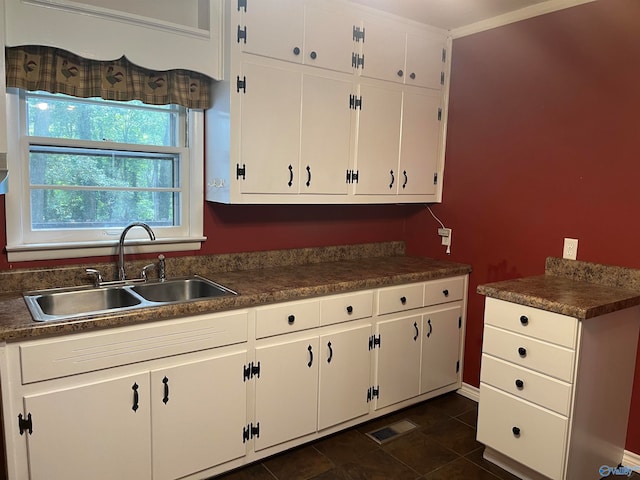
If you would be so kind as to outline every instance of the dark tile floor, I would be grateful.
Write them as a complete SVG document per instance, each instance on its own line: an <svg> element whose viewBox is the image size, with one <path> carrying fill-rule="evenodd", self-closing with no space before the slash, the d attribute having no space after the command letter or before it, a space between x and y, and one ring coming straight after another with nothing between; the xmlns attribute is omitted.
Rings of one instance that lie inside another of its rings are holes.
<svg viewBox="0 0 640 480"><path fill-rule="evenodd" d="M414 406L272 457L217 478L224 480L463 480L518 480L515 476L482 459L483 446L475 440L477 415L477 403L453 392ZM420 427L394 439L381 446L364 434L402 419L409 419Z"/></svg>

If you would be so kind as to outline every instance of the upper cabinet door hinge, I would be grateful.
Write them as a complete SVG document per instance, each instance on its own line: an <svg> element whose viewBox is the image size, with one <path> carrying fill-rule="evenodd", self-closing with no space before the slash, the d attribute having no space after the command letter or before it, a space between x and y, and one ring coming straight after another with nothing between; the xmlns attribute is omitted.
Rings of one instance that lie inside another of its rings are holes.
<svg viewBox="0 0 640 480"><path fill-rule="evenodd" d="M438 121L441 121L442 119L442 109L440 106L438 109L437 117Z"/></svg>
<svg viewBox="0 0 640 480"><path fill-rule="evenodd" d="M459 359L456 363L456 373L458 373L460 369L460 363Z"/></svg>
<svg viewBox="0 0 640 480"><path fill-rule="evenodd" d="M361 55L356 53L352 53L352 67L356 69L360 68L364 69L364 54Z"/></svg>
<svg viewBox="0 0 640 480"><path fill-rule="evenodd" d="M367 402L371 401L375 398L379 398L379 386L376 387L372 386L367 391Z"/></svg>
<svg viewBox="0 0 640 480"><path fill-rule="evenodd" d="M358 97L354 95L350 95L349 104L350 109L362 109L362 96Z"/></svg>
<svg viewBox="0 0 640 480"><path fill-rule="evenodd" d="M244 181L246 179L245 174L246 176L246 166L244 163L241 168L239 164L237 164L236 171L236 177L237 181L241 176Z"/></svg>
<svg viewBox="0 0 640 480"><path fill-rule="evenodd" d="M32 418L31 413L28 413L26 418L23 418L22 414L18 414L18 421L19 431L20 435L23 435L26 430L31 436L33 430L32 429Z"/></svg>
<svg viewBox="0 0 640 480"><path fill-rule="evenodd" d="M358 183L358 178L359 174L357 170L347 170L346 175L346 182L347 184L354 183Z"/></svg>
<svg viewBox="0 0 640 480"><path fill-rule="evenodd" d="M247 381L255 376L260 377L260 362L258 362L255 366L253 362L252 362L247 365L243 367L243 381Z"/></svg>
<svg viewBox="0 0 640 480"><path fill-rule="evenodd" d="M462 318L463 317L459 316L458 323L458 328L461 329L462 323Z"/></svg>
<svg viewBox="0 0 640 480"><path fill-rule="evenodd" d="M442 72L441 73L440 81L441 85L445 85L445 74L446 73Z"/></svg>
<svg viewBox="0 0 640 480"><path fill-rule="evenodd" d="M239 12L243 8L246 13L247 9L247 0L238 0L238 6L237 8Z"/></svg>
<svg viewBox="0 0 640 480"><path fill-rule="evenodd" d="M376 348L380 348L381 344L381 336L380 333L377 337L374 335L370 337L369 338L369 350L372 350Z"/></svg>
<svg viewBox="0 0 640 480"><path fill-rule="evenodd" d="M434 173L433 178L433 184L436 185L438 184L438 173L436 173L438 172Z"/></svg>
<svg viewBox="0 0 640 480"><path fill-rule="evenodd" d="M247 35L247 27L241 28L240 24L239 26L238 24L237 31L237 41L239 44L241 40L241 38L246 45Z"/></svg>
<svg viewBox="0 0 640 480"><path fill-rule="evenodd" d="M447 52L445 48L443 48L442 51L442 62L445 63L446 61L447 56Z"/></svg>
<svg viewBox="0 0 640 480"><path fill-rule="evenodd" d="M237 92L239 93L241 89L244 92L242 93L246 93L246 76L243 76L243 78L241 80L239 76L237 76Z"/></svg>
<svg viewBox="0 0 640 480"><path fill-rule="evenodd" d="M354 25L353 28L353 40L356 42L362 41L364 44L365 38L365 28L359 29L361 28Z"/></svg>

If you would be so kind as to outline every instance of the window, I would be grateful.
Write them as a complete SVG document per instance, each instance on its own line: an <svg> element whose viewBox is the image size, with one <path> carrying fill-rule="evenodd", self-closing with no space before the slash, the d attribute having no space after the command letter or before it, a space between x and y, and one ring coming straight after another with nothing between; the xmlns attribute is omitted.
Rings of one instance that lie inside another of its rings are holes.
<svg viewBox="0 0 640 480"><path fill-rule="evenodd" d="M58 94L17 90L9 95L9 118L20 119L9 133L10 174L7 200L7 248L10 261L112 254L122 229L133 221L143 221L153 228L157 239L150 251L200 248L194 242L202 242L202 114L174 105L147 105L137 101L115 102L94 98L84 99ZM144 230L130 232L131 237L147 238Z"/></svg>

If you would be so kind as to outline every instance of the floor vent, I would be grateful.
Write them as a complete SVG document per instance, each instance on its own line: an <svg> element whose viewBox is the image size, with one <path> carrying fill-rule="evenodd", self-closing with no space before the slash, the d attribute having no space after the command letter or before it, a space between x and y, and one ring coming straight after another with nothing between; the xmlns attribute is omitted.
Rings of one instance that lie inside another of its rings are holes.
<svg viewBox="0 0 640 480"><path fill-rule="evenodd" d="M371 432L365 434L368 436L379 444L383 444L388 442L401 435L405 434L418 427L419 426L410 421L405 419Z"/></svg>

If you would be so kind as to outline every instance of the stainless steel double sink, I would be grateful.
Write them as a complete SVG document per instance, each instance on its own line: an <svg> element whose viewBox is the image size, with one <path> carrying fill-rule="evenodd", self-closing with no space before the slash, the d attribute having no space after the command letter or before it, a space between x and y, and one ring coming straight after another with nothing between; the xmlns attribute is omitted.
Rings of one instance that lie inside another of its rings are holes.
<svg viewBox="0 0 640 480"><path fill-rule="evenodd" d="M104 314L163 305L181 303L238 294L232 290L198 275L189 277L150 282L114 282L97 287L86 287L55 289L28 292L24 294L25 301L35 321L47 321L69 319L90 315Z"/></svg>

